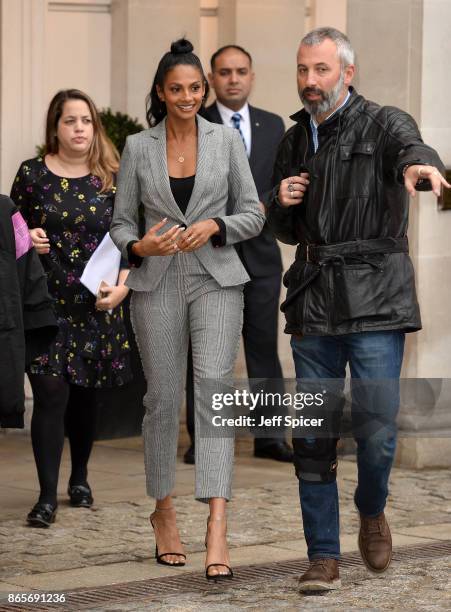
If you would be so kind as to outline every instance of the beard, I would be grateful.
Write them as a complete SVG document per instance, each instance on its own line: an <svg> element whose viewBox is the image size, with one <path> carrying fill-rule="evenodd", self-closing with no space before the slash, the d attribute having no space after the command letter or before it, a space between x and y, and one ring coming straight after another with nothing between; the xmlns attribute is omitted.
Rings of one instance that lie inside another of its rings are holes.
<svg viewBox="0 0 451 612"><path fill-rule="evenodd" d="M344 73L342 72L338 81L334 87L328 92L325 91L318 88L310 87L306 87L298 92L305 109L309 114L314 116L331 114L337 104L343 89L344 81ZM319 101L309 101L306 97L307 94L313 94L321 96Z"/></svg>

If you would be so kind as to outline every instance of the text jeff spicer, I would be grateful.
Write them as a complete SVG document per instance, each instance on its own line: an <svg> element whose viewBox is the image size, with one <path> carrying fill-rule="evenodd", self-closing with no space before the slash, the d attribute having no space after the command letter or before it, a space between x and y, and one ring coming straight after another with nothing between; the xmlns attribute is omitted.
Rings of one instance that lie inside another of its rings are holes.
<svg viewBox="0 0 451 612"><path fill-rule="evenodd" d="M289 415L284 416L280 415L274 416L270 418L262 416L257 423L257 418L242 415L238 417L232 418L223 417L219 415L215 415L212 419L213 426L219 427L223 426L234 427L274 427L287 426L292 428L301 427L321 427L324 421L324 418L315 418L293 417Z"/></svg>

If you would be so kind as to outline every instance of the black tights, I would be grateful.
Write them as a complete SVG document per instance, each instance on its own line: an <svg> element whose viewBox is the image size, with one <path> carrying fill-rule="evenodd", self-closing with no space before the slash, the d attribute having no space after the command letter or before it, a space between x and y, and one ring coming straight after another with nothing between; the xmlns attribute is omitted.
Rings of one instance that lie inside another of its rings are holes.
<svg viewBox="0 0 451 612"><path fill-rule="evenodd" d="M69 384L62 378L44 375L30 374L29 378L33 392L34 402L31 426L31 438L41 491L39 501L56 505L58 477L63 446L65 429L69 439L72 468L69 483L73 485L87 483L87 466L94 439L96 422L95 393L93 389Z"/></svg>

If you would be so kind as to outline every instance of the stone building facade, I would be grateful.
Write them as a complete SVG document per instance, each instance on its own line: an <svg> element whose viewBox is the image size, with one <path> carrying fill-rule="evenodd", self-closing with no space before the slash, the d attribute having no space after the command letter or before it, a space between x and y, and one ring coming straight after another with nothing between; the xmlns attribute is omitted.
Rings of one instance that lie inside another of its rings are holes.
<svg viewBox="0 0 451 612"><path fill-rule="evenodd" d="M445 164L451 166L451 82L449 78L451 5L449 0L54 0L0 0L0 189L7 194L19 162L34 154L36 145L42 143L45 112L50 99L59 88L76 87L87 91L100 107L111 107L144 121L144 102L158 60L175 38L186 35L193 43L207 71L209 56L219 45L237 42L253 54L256 79L252 100L253 104L281 114L289 127L289 115L299 108L295 77L295 55L300 39L307 30L320 25L332 25L347 32L357 51L358 63L357 89L368 98L405 109L415 117L427 142L438 149ZM451 346L451 211L439 211L435 197L423 193L412 201L410 235L411 251L415 264L424 330L408 338L404 375L417 378L451 378L450 350ZM434 439L434 456L439 454L451 463L451 423L447 416L451 411L445 401L441 416L430 420L428 429L445 437ZM281 334L280 351L286 377L294 375L288 337ZM411 440L407 444L416 448L413 459L409 449L404 452L404 460L419 465L420 441ZM284 259L287 264L292 257L292 249L283 246ZM433 448L427 440L424 447Z"/></svg>

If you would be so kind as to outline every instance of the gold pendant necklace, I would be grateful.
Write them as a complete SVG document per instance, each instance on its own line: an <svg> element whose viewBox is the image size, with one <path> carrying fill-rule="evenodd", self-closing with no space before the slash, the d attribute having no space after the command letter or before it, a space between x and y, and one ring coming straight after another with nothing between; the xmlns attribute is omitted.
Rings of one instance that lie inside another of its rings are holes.
<svg viewBox="0 0 451 612"><path fill-rule="evenodd" d="M180 163L184 163L185 161L185 155L183 151L181 152L178 151L176 147L177 145L177 143L171 142L170 145L175 155L175 159Z"/></svg>
<svg viewBox="0 0 451 612"><path fill-rule="evenodd" d="M178 152L176 148L175 150L174 144L172 144L173 152L174 150L176 160L180 163L184 163L185 159L184 152Z"/></svg>

